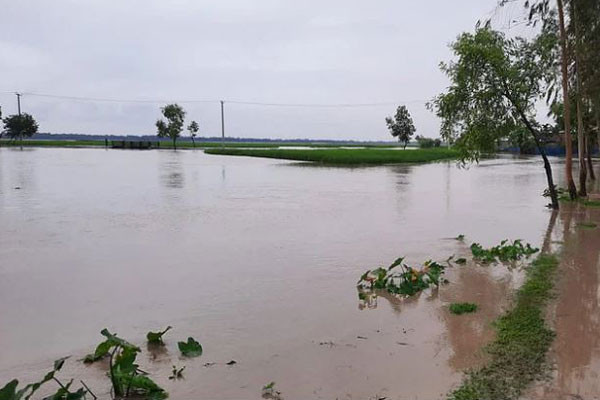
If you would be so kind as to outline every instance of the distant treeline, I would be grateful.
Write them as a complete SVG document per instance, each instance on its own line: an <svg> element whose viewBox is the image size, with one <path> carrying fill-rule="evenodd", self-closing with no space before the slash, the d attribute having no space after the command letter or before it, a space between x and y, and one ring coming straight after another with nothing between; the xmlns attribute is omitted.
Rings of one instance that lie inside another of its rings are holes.
<svg viewBox="0 0 600 400"><path fill-rule="evenodd" d="M89 134L57 133L37 133L30 139L39 140L86 140L95 141L108 139L110 141L124 140L137 141L170 141L170 138L160 138L155 135L109 135ZM315 143L333 143L341 145L373 144L382 145L396 145L398 142L386 141L365 141L343 140L304 139L278 139L256 138L244 138L226 137L226 142L238 142L242 143L246 142L253 143L259 142L270 143L304 143L308 144ZM221 140L221 137L197 137L195 142L217 142ZM191 137L182 137L178 140L182 141L191 142Z"/></svg>

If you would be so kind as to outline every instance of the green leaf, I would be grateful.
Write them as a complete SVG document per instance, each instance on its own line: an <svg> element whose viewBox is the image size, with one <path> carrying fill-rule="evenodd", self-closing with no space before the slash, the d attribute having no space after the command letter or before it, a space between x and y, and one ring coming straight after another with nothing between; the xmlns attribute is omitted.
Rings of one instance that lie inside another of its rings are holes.
<svg viewBox="0 0 600 400"><path fill-rule="evenodd" d="M18 385L18 380L14 379L8 383L1 389L0 390L0 400L16 400L20 399L21 396L17 397L16 389Z"/></svg>
<svg viewBox="0 0 600 400"><path fill-rule="evenodd" d="M203 351L202 346L196 340L189 336L187 342L178 342L178 347L181 352L183 356L190 357L197 357L201 355Z"/></svg>
<svg viewBox="0 0 600 400"><path fill-rule="evenodd" d="M148 343L159 344L163 344L163 342L162 338L165 333L169 331L173 327L169 326L166 329L160 332L153 332L151 331L147 333L146 338L147 336Z"/></svg>
<svg viewBox="0 0 600 400"><path fill-rule="evenodd" d="M132 344L123 339L119 338L116 334L111 334L106 328L101 331L102 335L106 337L108 342L110 342L111 346L109 348L113 346L120 346L124 348L129 348L136 351L142 351L139 347Z"/></svg>

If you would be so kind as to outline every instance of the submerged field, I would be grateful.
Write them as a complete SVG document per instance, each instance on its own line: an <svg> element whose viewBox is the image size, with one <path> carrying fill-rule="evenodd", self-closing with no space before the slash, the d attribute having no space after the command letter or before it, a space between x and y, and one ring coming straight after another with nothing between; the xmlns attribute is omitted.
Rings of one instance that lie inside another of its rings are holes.
<svg viewBox="0 0 600 400"><path fill-rule="evenodd" d="M488 356L480 350L494 341L493 322L513 307L523 310L512 296L525 280L524 269L498 265L478 266L470 262L469 242L476 240L487 247L507 238L521 238L537 247L577 235L596 245L598 228L583 227L598 223L598 207L573 214L573 221L553 221L541 194L546 180L537 158L500 158L487 160L467 170L449 162L344 168L242 157L212 157L200 151L107 151L98 149L4 148L0 150L0 338L0 386L16 377L24 384L41 378L56 358L71 355L60 378L84 380L100 398L109 398L110 386L103 365L85 366L78 361L93 350L104 327L141 347L140 366L176 400L260 398L263 386L273 381L286 399L442 398L460 386L464 370L484 366ZM443 263L450 256L469 258L466 264L446 268L448 284L406 300L383 293L368 304L359 298L355 282L366 271L406 255L409 265L420 265L429 258ZM588 252L580 264L589 269L588 274L569 274L569 280L585 279L585 299L573 306L567 298L559 313L572 329L585 329L585 352L569 352L559 372L576 387L582 370L591 381L600 356L597 321L588 314L588 301L597 308L598 252ZM191 336L201 343L205 352L197 359L182 358L176 343ZM162 329L173 325L159 351L145 345L145 333ZM451 303L476 303L477 311L456 316L449 311ZM169 380L171 366L186 367L183 381ZM562 166L557 164L557 176L562 176Z"/></svg>
<svg viewBox="0 0 600 400"><path fill-rule="evenodd" d="M207 154L269 158L299 161L308 161L329 164L347 165L358 164L384 164L417 163L429 162L456 158L458 154L456 151L444 148L424 149L397 150L381 149L327 149L307 150L273 149L234 149L226 148L224 149L217 148L204 150Z"/></svg>

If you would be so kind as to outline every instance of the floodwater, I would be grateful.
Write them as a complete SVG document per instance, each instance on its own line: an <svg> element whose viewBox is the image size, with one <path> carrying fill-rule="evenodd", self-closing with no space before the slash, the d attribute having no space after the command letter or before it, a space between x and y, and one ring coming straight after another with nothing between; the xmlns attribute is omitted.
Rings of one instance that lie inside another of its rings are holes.
<svg viewBox="0 0 600 400"><path fill-rule="evenodd" d="M450 284L407 301L381 295L373 305L360 304L355 285L360 275L369 268L390 263L403 255L409 264L467 254L470 240L491 246L506 238L521 238L539 247L562 232L546 235L551 216L540 194L546 186L542 166L537 158L503 158L483 161L480 165L463 170L450 161L431 164L354 168L326 167L277 160L204 155L201 151L133 151L90 149L1 149L0 159L0 384L16 377L25 383L41 377L56 357L73 356L60 376L82 378L100 398L108 397L109 388L103 365L82 366L78 361L102 339L98 331L106 327L133 342L143 345L146 332L172 325L163 350L143 351L140 365L176 399L260 399L262 386L274 380L284 399L438 399L459 383L464 369L482 362L480 348L492 337L490 322L508 306L510 297L523 278L519 268L458 266L446 271ZM197 359L181 359L175 343L190 336L201 342L205 353ZM457 317L449 314L446 305L455 301L475 301L481 308L477 314ZM184 381L168 381L171 365L186 366ZM452 238L460 234L467 236L464 244Z"/></svg>
<svg viewBox="0 0 600 400"><path fill-rule="evenodd" d="M600 400L600 208L576 206L565 206L559 216L559 226L563 236L562 257L557 288L557 297L550 311L550 317L557 335L549 358L552 365L551 380L536 384L529 398L539 400L561 400L565 399L586 400ZM598 194L598 184L595 189Z"/></svg>

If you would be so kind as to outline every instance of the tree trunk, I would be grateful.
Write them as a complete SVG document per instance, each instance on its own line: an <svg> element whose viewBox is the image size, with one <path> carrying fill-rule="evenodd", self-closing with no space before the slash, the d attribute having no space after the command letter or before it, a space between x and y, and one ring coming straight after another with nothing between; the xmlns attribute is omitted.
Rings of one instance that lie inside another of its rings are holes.
<svg viewBox="0 0 600 400"><path fill-rule="evenodd" d="M174 150L177 150L176 139L177 138L173 138L173 144Z"/></svg>
<svg viewBox="0 0 600 400"><path fill-rule="evenodd" d="M191 138L193 143L193 147L195 148L195 141L193 135Z"/></svg>
<svg viewBox="0 0 600 400"><path fill-rule="evenodd" d="M585 134L583 125L582 108L581 96L579 92L576 94L577 98L577 127L578 149L579 173L579 194L582 198L587 196L587 189L586 184L587 180L586 149L587 149L586 142ZM577 80L579 81L579 77Z"/></svg>
<svg viewBox="0 0 600 400"><path fill-rule="evenodd" d="M576 83L577 87L576 94L577 131L578 149L579 173L579 194L582 198L587 196L587 170L586 159L587 147L586 136L584 131L583 114L582 89L581 64L580 54L581 52L580 43L581 39L577 15L578 9L574 9L573 16L573 22L575 26L575 44L574 48L575 52L576 70ZM575 4L571 4L571 8L575 8Z"/></svg>
<svg viewBox="0 0 600 400"><path fill-rule="evenodd" d="M589 175L591 180L596 180L595 172L594 171L593 167L592 154L594 150L593 146L593 142L591 134L591 130L588 130L588 135L586 135L586 148L587 160L587 164Z"/></svg>
<svg viewBox="0 0 600 400"><path fill-rule="evenodd" d="M555 210L559 210L559 203L555 183L554 185L552 169L546 153L545 147L540 140L535 129L525 114L516 102L513 101L511 96L507 93L507 97L513 104L517 110L523 122L532 135L537 148L543 160L551 201L550 207Z"/></svg>
<svg viewBox="0 0 600 400"><path fill-rule="evenodd" d="M565 134L564 132L566 155L566 177L569 194L572 200L577 199L577 190L573 179L572 166L572 155L571 118L568 82L568 64L567 41L567 36L565 26L563 0L557 0L559 16L560 40L561 49L562 79L564 115Z"/></svg>

